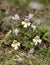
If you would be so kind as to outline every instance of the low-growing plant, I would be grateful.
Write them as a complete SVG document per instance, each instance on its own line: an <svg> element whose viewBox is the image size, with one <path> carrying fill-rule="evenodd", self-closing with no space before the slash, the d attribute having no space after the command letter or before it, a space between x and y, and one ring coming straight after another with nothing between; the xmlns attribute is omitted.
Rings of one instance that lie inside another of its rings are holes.
<svg viewBox="0 0 50 65"><path fill-rule="evenodd" d="M50 39L50 23L42 23L43 24L37 25L36 26L33 24L33 22L30 22L31 21L31 19L29 19L29 17L27 16L28 17L23 20L23 21L20 20L20 17L16 14L15 17L12 17L13 20L16 20L16 21L13 21L16 22L16 23L14 27L13 26L11 30L9 30L9 32L5 36L3 40L0 41L3 41L5 45L10 45L13 44L13 46L12 47L14 47L15 49L18 48L19 45L18 43L20 43L20 45L22 45L26 49L34 48L34 47L39 45L41 46L42 45L43 46L44 44L43 44L44 42L48 42L49 45L49 42L50 42L49 38ZM16 41L14 42L15 39ZM16 19L19 18L19 19ZM18 17L16 18L16 17ZM17 20L19 20L17 21Z"/></svg>

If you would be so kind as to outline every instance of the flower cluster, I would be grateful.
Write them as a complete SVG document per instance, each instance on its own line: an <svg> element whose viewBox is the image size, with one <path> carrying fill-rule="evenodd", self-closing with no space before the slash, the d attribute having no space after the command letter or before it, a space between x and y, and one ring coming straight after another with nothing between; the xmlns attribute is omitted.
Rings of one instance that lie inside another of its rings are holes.
<svg viewBox="0 0 50 65"><path fill-rule="evenodd" d="M41 41L40 36L37 35L36 30L36 26L32 23L30 21L33 17L34 16L31 12L28 16L25 16L24 20L20 21L20 18L18 14L16 14L13 16L12 17L13 20L19 20L20 22L21 23L15 25L19 25L19 27L15 27L13 30L13 34L15 34L16 38L15 37L13 38L17 40L13 40L12 44L11 45L15 50L19 48L17 47L19 47L21 43L20 42L22 42L24 46L28 47L30 45L31 48L31 43L34 43L32 44L37 45L39 42L41 45L42 39ZM19 42L16 41L18 40ZM34 30L34 31L33 32L33 30ZM18 33L19 33L19 34L18 35Z"/></svg>

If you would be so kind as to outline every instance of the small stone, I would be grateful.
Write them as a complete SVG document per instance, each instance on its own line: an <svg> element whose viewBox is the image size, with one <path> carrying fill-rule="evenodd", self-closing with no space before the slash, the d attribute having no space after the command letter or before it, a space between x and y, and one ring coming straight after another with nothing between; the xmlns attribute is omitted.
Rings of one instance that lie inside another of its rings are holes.
<svg viewBox="0 0 50 65"><path fill-rule="evenodd" d="M28 7L32 9L38 10L42 10L43 8L43 4L36 2L32 2L30 3L29 3Z"/></svg>

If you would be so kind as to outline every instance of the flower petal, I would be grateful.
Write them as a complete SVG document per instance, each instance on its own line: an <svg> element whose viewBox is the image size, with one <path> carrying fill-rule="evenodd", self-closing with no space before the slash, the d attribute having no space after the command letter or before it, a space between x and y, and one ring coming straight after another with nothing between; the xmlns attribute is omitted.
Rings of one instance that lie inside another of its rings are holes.
<svg viewBox="0 0 50 65"><path fill-rule="evenodd" d="M27 25L22 26L25 28L27 28Z"/></svg>
<svg viewBox="0 0 50 65"><path fill-rule="evenodd" d="M24 21L22 21L22 26L24 23Z"/></svg>
<svg viewBox="0 0 50 65"><path fill-rule="evenodd" d="M13 46L15 45L11 44L12 47L15 47Z"/></svg>
<svg viewBox="0 0 50 65"><path fill-rule="evenodd" d="M18 14L15 14L15 17L18 21L20 18Z"/></svg>
<svg viewBox="0 0 50 65"><path fill-rule="evenodd" d="M28 19L34 18L32 17L35 16L31 13L28 15Z"/></svg>
<svg viewBox="0 0 50 65"><path fill-rule="evenodd" d="M19 49L18 48L18 46L14 47L15 50Z"/></svg>
<svg viewBox="0 0 50 65"><path fill-rule="evenodd" d="M36 27L35 25L31 25L31 29L32 27L35 31Z"/></svg>
<svg viewBox="0 0 50 65"><path fill-rule="evenodd" d="M18 46L20 46L20 44L22 43L18 42Z"/></svg>
<svg viewBox="0 0 50 65"><path fill-rule="evenodd" d="M36 42L35 38L34 40L33 38L33 42Z"/></svg>
<svg viewBox="0 0 50 65"><path fill-rule="evenodd" d="M29 21L29 19L25 18L25 21Z"/></svg>
<svg viewBox="0 0 50 65"><path fill-rule="evenodd" d="M16 18L12 16L12 20L13 18L15 21Z"/></svg>
<svg viewBox="0 0 50 65"><path fill-rule="evenodd" d="M30 24L32 23L28 23L28 26L32 25Z"/></svg>
<svg viewBox="0 0 50 65"><path fill-rule="evenodd" d="M38 36L34 37L40 39L40 37Z"/></svg>
<svg viewBox="0 0 50 65"><path fill-rule="evenodd" d="M16 40L14 40L13 43L18 41Z"/></svg>
<svg viewBox="0 0 50 65"><path fill-rule="evenodd" d="M37 45L37 42L34 44Z"/></svg>
<svg viewBox="0 0 50 65"><path fill-rule="evenodd" d="M18 29L14 29L13 32L14 33L17 35L19 31Z"/></svg>
<svg viewBox="0 0 50 65"><path fill-rule="evenodd" d="M38 42L41 43L42 41L40 38Z"/></svg>

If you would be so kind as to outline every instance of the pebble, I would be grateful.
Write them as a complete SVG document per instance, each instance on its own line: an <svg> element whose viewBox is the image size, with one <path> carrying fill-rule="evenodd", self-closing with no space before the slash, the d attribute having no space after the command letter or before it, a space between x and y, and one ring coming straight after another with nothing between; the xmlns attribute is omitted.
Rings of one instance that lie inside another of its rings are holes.
<svg viewBox="0 0 50 65"><path fill-rule="evenodd" d="M30 2L28 6L29 8L37 10L42 10L43 8L43 4L36 2Z"/></svg>

